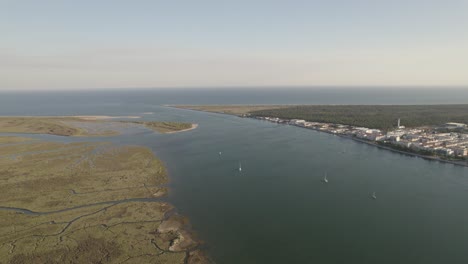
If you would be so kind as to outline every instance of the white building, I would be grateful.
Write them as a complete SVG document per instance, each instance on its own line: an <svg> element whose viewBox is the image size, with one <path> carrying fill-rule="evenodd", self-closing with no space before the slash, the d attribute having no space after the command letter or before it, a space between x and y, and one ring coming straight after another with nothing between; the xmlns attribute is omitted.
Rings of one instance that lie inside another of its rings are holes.
<svg viewBox="0 0 468 264"><path fill-rule="evenodd" d="M459 147L461 148L454 148L454 154L459 157L464 157L468 156L468 150L467 148L463 148Z"/></svg>
<svg viewBox="0 0 468 264"><path fill-rule="evenodd" d="M444 124L447 126L445 127L454 128L462 128L467 127L467 125L462 123L449 122L449 123Z"/></svg>

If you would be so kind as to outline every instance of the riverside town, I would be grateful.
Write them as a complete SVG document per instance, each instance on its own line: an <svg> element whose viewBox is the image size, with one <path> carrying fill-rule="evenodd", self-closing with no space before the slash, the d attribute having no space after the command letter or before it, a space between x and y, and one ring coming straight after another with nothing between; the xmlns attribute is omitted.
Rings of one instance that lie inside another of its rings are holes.
<svg viewBox="0 0 468 264"><path fill-rule="evenodd" d="M390 147L396 150L403 151L428 156L436 156L444 159L453 160L463 160L467 158L468 154L468 134L462 133L468 125L460 123L447 123L441 126L433 127L407 128L401 125L399 119L397 128L387 132L377 129L373 129L340 124L313 122L297 119L282 119L275 117L261 117L251 116L254 118L282 124L287 124L351 138L366 143L375 143L376 145Z"/></svg>

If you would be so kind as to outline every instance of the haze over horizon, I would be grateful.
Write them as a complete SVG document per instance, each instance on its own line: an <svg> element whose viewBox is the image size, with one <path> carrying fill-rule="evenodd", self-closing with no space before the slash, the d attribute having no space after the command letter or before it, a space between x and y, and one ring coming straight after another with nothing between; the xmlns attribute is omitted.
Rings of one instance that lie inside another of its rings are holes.
<svg viewBox="0 0 468 264"><path fill-rule="evenodd" d="M137 87L188 87L323 86L468 86L468 33L468 0L438 1L434 0L394 1L373 1L367 0L345 1L268 1L264 0L248 1L138 1L138 4L125 1L7 1L0 1L0 30L2 37L0 44L0 90L54 90Z"/></svg>

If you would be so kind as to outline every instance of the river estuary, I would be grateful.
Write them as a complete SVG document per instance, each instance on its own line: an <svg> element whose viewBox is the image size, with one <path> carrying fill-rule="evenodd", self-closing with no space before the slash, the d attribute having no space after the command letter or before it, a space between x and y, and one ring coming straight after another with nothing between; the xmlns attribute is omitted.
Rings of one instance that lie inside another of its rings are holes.
<svg viewBox="0 0 468 264"><path fill-rule="evenodd" d="M206 249L217 263L468 263L468 229L468 169L452 165L394 153L347 139L315 131L244 118L165 107L161 104L137 103L131 100L114 101L98 104L96 99L84 107L76 107L57 104L55 108L49 105L44 108L29 106L23 111L7 111L0 107L6 114L63 115L142 115L144 120L165 120L190 122L199 124L197 129L185 132L165 135L143 130L106 138L73 138L39 135L33 137L55 141L111 141L118 144L132 144L150 147L167 166L170 178L168 201L174 204L180 214L189 217L194 229L205 243ZM329 183L321 182L326 172ZM371 199L374 191L378 199ZM242 163L242 173L237 169Z"/></svg>

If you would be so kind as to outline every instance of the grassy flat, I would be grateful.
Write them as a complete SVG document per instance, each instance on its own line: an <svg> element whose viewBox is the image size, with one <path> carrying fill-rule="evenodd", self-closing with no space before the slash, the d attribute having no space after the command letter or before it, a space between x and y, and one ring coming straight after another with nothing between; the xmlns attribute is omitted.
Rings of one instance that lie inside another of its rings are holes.
<svg viewBox="0 0 468 264"><path fill-rule="evenodd" d="M0 142L18 142L20 143L0 146L0 206L13 208L13 210L0 209L0 258L3 263L122 263L205 263L209 261L195 247L199 244L186 229L187 219L169 213L175 209L169 204L155 200L140 200L142 199L160 197L166 193L167 176L164 166L149 149L135 146L115 146L105 143L74 143L68 144L34 141L23 144L21 138L0 137ZM20 209L30 210L30 214L24 213ZM177 228L168 229L168 225Z"/></svg>
<svg viewBox="0 0 468 264"><path fill-rule="evenodd" d="M103 130L92 133L79 125L82 124L97 124L105 122L105 121L96 120L76 117L19 117L0 117L0 133L19 133L42 134L48 134L62 136L104 136L117 134L117 131L109 130Z"/></svg>
<svg viewBox="0 0 468 264"><path fill-rule="evenodd" d="M141 125L160 133L171 133L189 130L196 128L196 124L175 122L141 121L110 121L104 119L111 117L94 117L78 116L76 117L0 117L0 133L48 134L62 136L110 136L118 134L120 129L125 128L125 124L130 125Z"/></svg>
<svg viewBox="0 0 468 264"><path fill-rule="evenodd" d="M7 133L30 133L49 134L65 136L72 136L84 134L84 131L80 130L79 128L68 125L62 122L67 118L38 117L0 117L0 132Z"/></svg>
<svg viewBox="0 0 468 264"><path fill-rule="evenodd" d="M174 122L169 122L147 121L123 121L121 122L143 125L148 128L160 133L170 133L183 131L192 129L196 127L195 124L188 123Z"/></svg>
<svg viewBox="0 0 468 264"><path fill-rule="evenodd" d="M30 138L14 137L4 136L0 136L0 144L7 144L18 143L27 141L31 140Z"/></svg>

